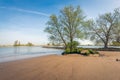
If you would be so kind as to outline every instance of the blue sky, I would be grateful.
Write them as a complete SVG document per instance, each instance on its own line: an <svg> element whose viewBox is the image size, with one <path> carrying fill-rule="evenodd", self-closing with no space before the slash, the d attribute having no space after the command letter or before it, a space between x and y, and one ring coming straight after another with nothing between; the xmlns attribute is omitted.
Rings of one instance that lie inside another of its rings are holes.
<svg viewBox="0 0 120 80"><path fill-rule="evenodd" d="M120 7L120 0L0 0L0 44L14 44L12 43L16 40L20 40L23 43L29 42L33 42L35 44L44 44L48 42L48 34L43 31L44 30L46 26L46 22L48 21L49 17L49 15L54 14L58 14L60 9L64 7L65 6L69 5L73 5L75 6L80 5L84 12L88 19L89 18L94 18L94 19L100 14L102 14L106 12L110 12L114 10L116 8ZM87 43L90 41L85 41L82 43Z"/></svg>

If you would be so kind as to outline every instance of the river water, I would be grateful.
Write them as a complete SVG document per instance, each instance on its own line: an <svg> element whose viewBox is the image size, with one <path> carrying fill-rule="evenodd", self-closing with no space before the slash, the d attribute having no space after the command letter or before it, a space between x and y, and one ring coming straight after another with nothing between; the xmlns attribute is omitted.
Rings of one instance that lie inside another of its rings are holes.
<svg viewBox="0 0 120 80"><path fill-rule="evenodd" d="M0 47L0 63L3 62L13 61L16 60L29 58L33 57L37 57L46 55L55 54L60 55L63 51L64 50L56 49L45 48L33 46L31 47L25 46L21 46L19 47ZM88 48L103 48L103 46L79 46L77 47ZM113 46L108 46L111 47L116 48L120 48L120 46L115 46L117 47Z"/></svg>
<svg viewBox="0 0 120 80"><path fill-rule="evenodd" d="M58 55L62 53L64 51L62 50L45 48L39 47L32 46L34 47L20 46L22 47L0 47L0 62L4 62L16 60L29 58L34 57L42 56L47 55L54 54L58 54Z"/></svg>

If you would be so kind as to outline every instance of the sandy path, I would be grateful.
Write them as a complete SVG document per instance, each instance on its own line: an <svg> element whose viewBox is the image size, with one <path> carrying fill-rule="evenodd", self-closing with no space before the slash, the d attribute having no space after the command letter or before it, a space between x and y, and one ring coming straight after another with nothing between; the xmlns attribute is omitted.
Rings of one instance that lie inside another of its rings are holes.
<svg viewBox="0 0 120 80"><path fill-rule="evenodd" d="M78 55L73 55L63 56L53 55L41 57L29 59L16 61L5 63L1 63L0 66L0 80L120 80L120 61L118 62L117 63L116 58L119 58L120 60L120 52L100 52L100 53L105 55L105 57L86 57Z"/></svg>

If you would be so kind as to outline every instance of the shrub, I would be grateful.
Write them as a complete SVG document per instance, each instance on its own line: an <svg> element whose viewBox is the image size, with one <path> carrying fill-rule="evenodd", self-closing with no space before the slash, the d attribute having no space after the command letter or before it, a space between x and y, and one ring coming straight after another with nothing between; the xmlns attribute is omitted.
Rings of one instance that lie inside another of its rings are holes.
<svg viewBox="0 0 120 80"><path fill-rule="evenodd" d="M78 53L79 51L77 47L79 44L77 41L73 41L71 44L70 41L67 45L67 47L63 53L61 54L69 54Z"/></svg>
<svg viewBox="0 0 120 80"><path fill-rule="evenodd" d="M71 50L73 51L70 51L70 49L71 48L69 48L65 49L65 50L62 54L62 55L67 54L74 54L75 53L80 54L81 51L78 49L76 48Z"/></svg>
<svg viewBox="0 0 120 80"><path fill-rule="evenodd" d="M72 49L71 53L76 53L77 51L77 49Z"/></svg>
<svg viewBox="0 0 120 80"><path fill-rule="evenodd" d="M70 53L70 49L68 47L65 51L65 53Z"/></svg>
<svg viewBox="0 0 120 80"><path fill-rule="evenodd" d="M98 54L100 53L96 51L91 49L82 49L81 54L87 56L89 56L91 54Z"/></svg>
<svg viewBox="0 0 120 80"><path fill-rule="evenodd" d="M96 51L91 49L77 48L73 48L71 52L70 48L68 48L66 49L65 50L62 54L62 55L67 54L76 54L74 53L79 54L81 54L87 56L89 56L91 54L100 54Z"/></svg>
<svg viewBox="0 0 120 80"><path fill-rule="evenodd" d="M69 54L70 54L70 49L68 48L66 49L65 50L62 54L62 55Z"/></svg>
<svg viewBox="0 0 120 80"><path fill-rule="evenodd" d="M78 48L77 52L80 54L81 54L81 52L85 49L81 48Z"/></svg>
<svg viewBox="0 0 120 80"><path fill-rule="evenodd" d="M76 47L80 44L76 41L73 41L71 44L70 41L67 45L67 48L71 49L72 52L74 50L78 48ZM71 48L72 46L72 50Z"/></svg>

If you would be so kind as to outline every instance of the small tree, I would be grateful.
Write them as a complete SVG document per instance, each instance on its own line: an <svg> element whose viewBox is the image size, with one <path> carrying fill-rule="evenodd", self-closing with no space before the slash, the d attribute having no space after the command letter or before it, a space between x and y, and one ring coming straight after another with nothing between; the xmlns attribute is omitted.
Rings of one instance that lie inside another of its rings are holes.
<svg viewBox="0 0 120 80"><path fill-rule="evenodd" d="M14 46L18 46L18 40L16 40L13 45Z"/></svg>
<svg viewBox="0 0 120 80"><path fill-rule="evenodd" d="M33 44L29 42L25 45L28 46L33 46Z"/></svg>
<svg viewBox="0 0 120 80"><path fill-rule="evenodd" d="M50 43L46 44L49 46L50 46Z"/></svg>

